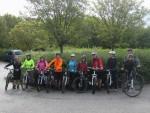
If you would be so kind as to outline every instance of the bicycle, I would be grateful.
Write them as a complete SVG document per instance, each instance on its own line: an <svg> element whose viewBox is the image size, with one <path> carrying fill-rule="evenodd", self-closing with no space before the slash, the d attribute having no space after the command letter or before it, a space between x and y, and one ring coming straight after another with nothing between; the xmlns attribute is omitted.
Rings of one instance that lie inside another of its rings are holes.
<svg viewBox="0 0 150 113"><path fill-rule="evenodd" d="M37 85L37 91L40 92L42 86L45 86L47 94L49 92L50 82L50 76L48 75L46 75L46 72L42 71L41 70L39 76L38 74ZM48 74L49 73L47 73L47 74Z"/></svg>
<svg viewBox="0 0 150 113"><path fill-rule="evenodd" d="M76 77L73 82L73 87L75 91L79 92L83 92L87 90L88 83L86 78L83 72L84 71L80 71L79 73L79 77Z"/></svg>
<svg viewBox="0 0 150 113"><path fill-rule="evenodd" d="M67 75L67 73L66 71L63 75L62 84L62 90L61 90L63 94L65 91L65 89L69 82L69 79Z"/></svg>
<svg viewBox="0 0 150 113"><path fill-rule="evenodd" d="M92 77L92 83L91 81L92 89L92 94L95 94L96 86L96 84L98 80L97 76L98 76L96 73L97 70L99 70L99 68L95 68L89 67L87 68L93 70Z"/></svg>
<svg viewBox="0 0 150 113"><path fill-rule="evenodd" d="M33 85L31 86L35 85L35 81L33 77L34 71L34 69L27 69L23 75L22 80L23 90L26 89L28 89L28 86L31 85Z"/></svg>
<svg viewBox="0 0 150 113"><path fill-rule="evenodd" d="M126 78L123 84L123 91L127 96L131 97L135 97L141 94L142 90L144 86L144 80L142 76L138 73L136 68L130 72L130 73L129 75L127 71L125 71Z"/></svg>
<svg viewBox="0 0 150 113"><path fill-rule="evenodd" d="M6 77L5 91L7 91L8 88L8 85L9 83L13 83L14 82L14 75L13 74L14 73L14 69L10 69L10 68L4 68L10 71L8 73ZM22 88L22 83L20 79L20 83ZM23 89L23 88L22 89Z"/></svg>

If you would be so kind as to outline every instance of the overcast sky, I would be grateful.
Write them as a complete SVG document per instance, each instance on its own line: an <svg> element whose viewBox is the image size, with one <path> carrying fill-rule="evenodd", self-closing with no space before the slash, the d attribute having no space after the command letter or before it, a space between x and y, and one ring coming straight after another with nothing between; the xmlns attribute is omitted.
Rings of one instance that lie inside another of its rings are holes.
<svg viewBox="0 0 150 113"><path fill-rule="evenodd" d="M27 6L27 1L25 0L0 0L0 15L3 15L7 13L10 14L17 16L21 15L20 14L19 12L24 12L25 10L24 6ZM144 6L150 9L150 0L144 0ZM144 20L146 20L149 25L150 25L150 17L148 17Z"/></svg>

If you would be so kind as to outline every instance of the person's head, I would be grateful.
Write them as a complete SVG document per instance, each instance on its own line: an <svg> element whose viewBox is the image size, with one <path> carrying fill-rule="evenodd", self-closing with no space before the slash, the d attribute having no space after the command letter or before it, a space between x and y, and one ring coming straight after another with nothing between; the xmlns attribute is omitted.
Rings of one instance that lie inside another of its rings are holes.
<svg viewBox="0 0 150 113"><path fill-rule="evenodd" d="M82 55L81 58L82 62L85 62L86 60L86 55Z"/></svg>
<svg viewBox="0 0 150 113"><path fill-rule="evenodd" d="M40 61L44 61L45 59L42 55L40 58Z"/></svg>
<svg viewBox="0 0 150 113"><path fill-rule="evenodd" d="M133 49L132 48L128 48L128 54L133 54Z"/></svg>
<svg viewBox="0 0 150 113"><path fill-rule="evenodd" d="M56 58L60 58L61 57L60 53L56 53Z"/></svg>
<svg viewBox="0 0 150 113"><path fill-rule="evenodd" d="M128 60L130 60L130 61L134 59L134 58L133 54L129 54L128 56Z"/></svg>
<svg viewBox="0 0 150 113"><path fill-rule="evenodd" d="M72 60L75 59L75 54L74 53L70 55L70 56Z"/></svg>
<svg viewBox="0 0 150 113"><path fill-rule="evenodd" d="M29 54L27 55L26 56L27 60L30 60L31 59L31 55Z"/></svg>
<svg viewBox="0 0 150 113"><path fill-rule="evenodd" d="M109 51L109 54L111 58L114 58L116 56L116 52L114 51Z"/></svg>
<svg viewBox="0 0 150 113"><path fill-rule="evenodd" d="M19 62L19 57L17 56L15 56L14 60L15 62Z"/></svg>
<svg viewBox="0 0 150 113"><path fill-rule="evenodd" d="M96 52L92 52L92 57L95 58L97 57L97 53Z"/></svg>

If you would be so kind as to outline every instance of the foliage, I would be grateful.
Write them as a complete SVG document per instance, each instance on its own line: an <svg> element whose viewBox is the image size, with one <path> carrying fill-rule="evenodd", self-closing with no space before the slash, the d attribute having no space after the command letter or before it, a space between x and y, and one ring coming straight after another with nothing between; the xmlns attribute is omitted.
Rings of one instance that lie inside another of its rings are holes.
<svg viewBox="0 0 150 113"><path fill-rule="evenodd" d="M87 57L88 63L90 67L91 65L91 61L92 57L91 53L92 51L96 51L99 57L100 55L104 60L106 65L107 60L109 56L108 51L109 53L109 49L95 48L78 48L66 47L64 49L65 51L62 55L62 57L64 60L66 64L70 58L70 56L73 52L74 53L76 54L76 58L79 63L80 60L82 55L85 54ZM135 50L135 55L139 57L141 63L141 67L140 72L143 77L144 77L145 81L146 82L150 82L150 75L149 77L150 69L149 71L150 67L150 49L135 49L134 52ZM32 56L35 60L36 61L41 57L39 56L43 56L49 61L51 61L55 55L55 53L59 51L59 49L54 49L54 50L43 52L37 52L31 51L33 52L27 52L33 55ZM118 63L118 71L121 68L123 60L127 53L127 49L119 49L119 48L115 50L117 54L116 54L118 61L117 59Z"/></svg>
<svg viewBox="0 0 150 113"><path fill-rule="evenodd" d="M48 32L45 29L44 31L43 24L39 21L33 20L31 21L23 21L19 23L12 29L11 30L9 34L10 36L10 40L13 47L22 49L23 50L31 50L35 48L47 48L47 47L49 40Z"/></svg>

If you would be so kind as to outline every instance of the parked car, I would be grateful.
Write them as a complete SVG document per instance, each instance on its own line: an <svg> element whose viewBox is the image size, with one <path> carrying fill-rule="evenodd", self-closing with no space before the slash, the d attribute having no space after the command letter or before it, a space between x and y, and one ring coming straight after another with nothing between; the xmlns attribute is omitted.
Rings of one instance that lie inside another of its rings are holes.
<svg viewBox="0 0 150 113"><path fill-rule="evenodd" d="M18 49L12 49L14 50L9 50L5 52L3 56L3 60L9 62L14 58L17 56L20 57L24 56L23 55L23 51Z"/></svg>

